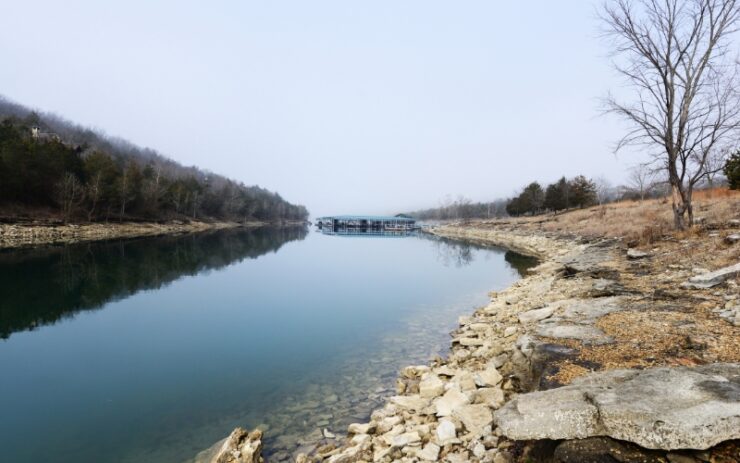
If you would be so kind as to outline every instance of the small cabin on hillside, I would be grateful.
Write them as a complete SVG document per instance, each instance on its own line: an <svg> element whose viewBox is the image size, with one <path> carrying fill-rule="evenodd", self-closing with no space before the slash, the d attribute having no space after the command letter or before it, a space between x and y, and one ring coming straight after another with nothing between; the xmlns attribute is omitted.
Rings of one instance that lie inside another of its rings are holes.
<svg viewBox="0 0 740 463"><path fill-rule="evenodd" d="M39 140L61 141L61 138L56 133L44 131L38 126L31 126L31 134L32 138Z"/></svg>

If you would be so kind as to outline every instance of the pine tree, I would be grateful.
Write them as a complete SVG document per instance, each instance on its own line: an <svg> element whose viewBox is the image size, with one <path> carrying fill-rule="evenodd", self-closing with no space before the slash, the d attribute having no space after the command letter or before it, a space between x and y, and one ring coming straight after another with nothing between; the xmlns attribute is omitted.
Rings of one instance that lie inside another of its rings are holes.
<svg viewBox="0 0 740 463"><path fill-rule="evenodd" d="M727 178L730 189L736 190L740 189L740 149L727 159L723 171Z"/></svg>
<svg viewBox="0 0 740 463"><path fill-rule="evenodd" d="M582 175L579 175L570 181L570 201L573 206L581 208L587 207L597 203L596 185L593 182Z"/></svg>

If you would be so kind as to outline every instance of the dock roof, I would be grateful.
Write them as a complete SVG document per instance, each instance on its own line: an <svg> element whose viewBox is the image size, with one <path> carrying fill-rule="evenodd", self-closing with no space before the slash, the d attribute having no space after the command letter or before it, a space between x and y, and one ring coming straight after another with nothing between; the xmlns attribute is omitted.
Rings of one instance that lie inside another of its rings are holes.
<svg viewBox="0 0 740 463"><path fill-rule="evenodd" d="M319 217L318 220L356 220L379 221L394 221L415 222L415 219L406 217L385 216L363 215L338 215L334 216L329 216Z"/></svg>

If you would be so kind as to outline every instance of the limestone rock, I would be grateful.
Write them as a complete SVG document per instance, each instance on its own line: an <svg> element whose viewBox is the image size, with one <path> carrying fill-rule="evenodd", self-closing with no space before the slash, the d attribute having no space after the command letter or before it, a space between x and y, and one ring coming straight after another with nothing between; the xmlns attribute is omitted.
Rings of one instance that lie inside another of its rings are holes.
<svg viewBox="0 0 740 463"><path fill-rule="evenodd" d="M503 379L500 373L493 367L490 367L486 369L475 373L474 377L476 385L480 387L489 387L498 385Z"/></svg>
<svg viewBox="0 0 740 463"><path fill-rule="evenodd" d="M430 442L426 445L418 453L417 451L417 456L420 460L425 461L437 461L441 449L440 446Z"/></svg>
<svg viewBox="0 0 740 463"><path fill-rule="evenodd" d="M493 417L490 409L487 405L481 404L473 404L471 405L464 405L456 408L453 412L453 416L461 421L469 432L476 433L480 433L484 428L492 423Z"/></svg>
<svg viewBox="0 0 740 463"><path fill-rule="evenodd" d="M704 289L711 288L720 284L729 279L740 275L740 263L720 269L713 272L710 272L695 276L689 279L688 282L682 284L683 288Z"/></svg>
<svg viewBox="0 0 740 463"><path fill-rule="evenodd" d="M470 403L470 398L465 394L456 388L450 388L443 396L436 399L433 403L438 417L451 416L453 412L453 410L459 407Z"/></svg>
<svg viewBox="0 0 740 463"><path fill-rule="evenodd" d="M449 365L444 365L442 366L434 369L434 372L439 375L443 376L452 377L458 374L459 370L454 369L448 366Z"/></svg>
<svg viewBox="0 0 740 463"><path fill-rule="evenodd" d="M474 403L481 403L486 405L493 409L497 409L501 407L505 401L503 390L499 387L493 387L489 388L482 388L477 390L475 396Z"/></svg>
<svg viewBox="0 0 740 463"><path fill-rule="evenodd" d="M209 463L258 463L262 461L261 453L262 447L262 432L258 430L249 433L242 428L236 428L220 446L219 451L211 458Z"/></svg>
<svg viewBox="0 0 740 463"><path fill-rule="evenodd" d="M345 449L341 452L331 456L326 462L329 463L349 463L357 461L359 455L362 451L362 446L353 446Z"/></svg>
<svg viewBox="0 0 740 463"><path fill-rule="evenodd" d="M515 440L550 439L583 439L594 436L606 436L635 443L645 448L669 450L682 449L706 449L727 440L740 438L740 364L713 364L692 368L681 367L640 370L616 370L591 374L574 380L571 385L551 390L520 395L495 413L495 422L504 435Z"/></svg>
<svg viewBox="0 0 740 463"><path fill-rule="evenodd" d="M418 395L411 395L407 396L394 396L390 398L390 402L399 407L408 410L413 411L420 412L429 405L429 400L421 397Z"/></svg>
<svg viewBox="0 0 740 463"><path fill-rule="evenodd" d="M508 326L504 331L504 337L509 337L514 335L517 331L517 327L513 326Z"/></svg>
<svg viewBox="0 0 740 463"><path fill-rule="evenodd" d="M599 298L579 299L571 299L560 302L563 309L562 313L562 317L568 319L594 320L607 314L623 310L622 303L623 299L620 297L603 297Z"/></svg>
<svg viewBox="0 0 740 463"><path fill-rule="evenodd" d="M375 431L377 425L374 423L369 423L363 424L357 423L353 423L348 426L348 434L369 434Z"/></svg>
<svg viewBox="0 0 740 463"><path fill-rule="evenodd" d="M635 249L628 249L627 254L628 259L632 259L633 260L646 258L650 256L650 254L646 252L637 250Z"/></svg>
<svg viewBox="0 0 740 463"><path fill-rule="evenodd" d="M460 345L468 347L473 346L481 346L485 344L484 340L479 338L469 337L462 337L464 338L459 338L457 341Z"/></svg>
<svg viewBox="0 0 740 463"><path fill-rule="evenodd" d="M408 379L416 379L421 377L426 372L430 371L430 367L423 365L419 365L415 366L408 366L404 368L401 372L402 376Z"/></svg>
<svg viewBox="0 0 740 463"><path fill-rule="evenodd" d="M448 442L452 440L456 439L457 435L454 423L452 421L445 419L439 420L439 423L436 432L437 440L440 445L444 445Z"/></svg>
<svg viewBox="0 0 740 463"><path fill-rule="evenodd" d="M557 307L553 305L551 305L539 309L531 310L521 313L518 316L519 322L523 324L530 323L542 320L547 318L551 316L555 311Z"/></svg>
<svg viewBox="0 0 740 463"><path fill-rule="evenodd" d="M392 447L400 448L408 446L415 446L420 445L421 441L421 437L418 432L414 431L395 436L392 441Z"/></svg>
<svg viewBox="0 0 740 463"><path fill-rule="evenodd" d="M735 233L730 235L729 235L724 239L725 243L730 244L734 244L738 242L740 242L740 233Z"/></svg>
<svg viewBox="0 0 740 463"><path fill-rule="evenodd" d="M444 387L445 383L435 374L426 374L422 379L419 385L420 395L423 398L429 398L429 399L437 397L444 393Z"/></svg>
<svg viewBox="0 0 740 463"><path fill-rule="evenodd" d="M377 430L378 433L383 434L389 431L399 424L403 422L403 419L399 416L391 416L382 419L379 424Z"/></svg>
<svg viewBox="0 0 740 463"><path fill-rule="evenodd" d="M607 336L597 327L590 325L573 325L547 324L538 326L537 334L543 337L576 339L585 343L596 344L608 343L612 340Z"/></svg>
<svg viewBox="0 0 740 463"><path fill-rule="evenodd" d="M461 391L471 391L476 389L476 380L473 374L469 372L465 371L460 373L451 379L451 382L459 387Z"/></svg>

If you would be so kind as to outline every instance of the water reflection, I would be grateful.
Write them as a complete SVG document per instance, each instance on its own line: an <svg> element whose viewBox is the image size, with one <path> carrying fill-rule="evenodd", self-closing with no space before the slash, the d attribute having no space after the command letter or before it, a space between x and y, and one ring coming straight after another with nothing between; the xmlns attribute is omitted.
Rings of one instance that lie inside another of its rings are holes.
<svg viewBox="0 0 740 463"><path fill-rule="evenodd" d="M100 243L93 243L43 249L6 251L0 253L0 338L6 339L13 333L55 323L61 319L73 316L80 311L100 308L107 302L127 297L139 291L160 288L184 276L194 275L206 270L217 269L245 259L252 259L270 252L275 252L284 244L290 241L304 239L307 233L306 227L277 228L237 229L196 234Z"/></svg>
<svg viewBox="0 0 740 463"><path fill-rule="evenodd" d="M324 235L351 237L387 237L391 238L412 237L433 242L436 250L438 260L445 266L453 266L457 268L468 266L474 261L474 250L488 248L481 244L451 239L428 233L420 232L416 230L408 231L401 231L362 229L341 229L333 230L329 228L317 229ZM539 262L536 258L524 255L511 251L505 251L505 261L521 276L525 276L530 268L534 267Z"/></svg>
<svg viewBox="0 0 740 463"><path fill-rule="evenodd" d="M417 236L421 235L417 231L409 230L395 230L364 228L340 229L322 228L317 230L326 235L356 237L387 237L391 238L396 237L406 237Z"/></svg>
<svg viewBox="0 0 740 463"><path fill-rule="evenodd" d="M454 266L458 268L470 265L474 261L473 249L481 249L481 246L477 246L467 242L458 241L452 240L434 235L429 235L425 234L424 237L434 242L437 253L438 260L445 266Z"/></svg>
<svg viewBox="0 0 740 463"><path fill-rule="evenodd" d="M507 263L518 272L520 276L526 276L531 268L535 267L540 262L536 258L529 256L524 255L511 251L506 251L504 258Z"/></svg>

